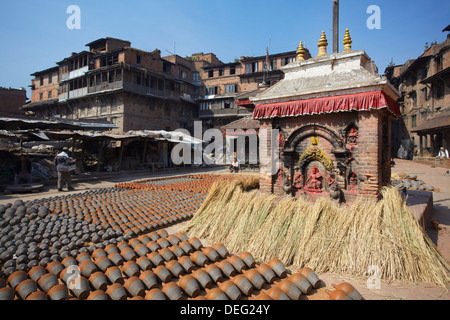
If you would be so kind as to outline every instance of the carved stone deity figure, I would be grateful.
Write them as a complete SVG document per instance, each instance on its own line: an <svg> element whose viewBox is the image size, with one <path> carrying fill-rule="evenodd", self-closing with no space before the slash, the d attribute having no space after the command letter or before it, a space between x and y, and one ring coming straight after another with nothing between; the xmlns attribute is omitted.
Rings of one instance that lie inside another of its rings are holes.
<svg viewBox="0 0 450 320"><path fill-rule="evenodd" d="M351 144L357 144L358 140L358 131L354 128L352 128L348 136L348 143Z"/></svg>
<svg viewBox="0 0 450 320"><path fill-rule="evenodd" d="M306 184L308 189L315 190L321 190L322 188L322 181L323 177L319 171L317 167L313 167L312 170L311 174L308 176Z"/></svg>
<svg viewBox="0 0 450 320"><path fill-rule="evenodd" d="M357 176L355 172L353 171L352 170L349 176L349 181L348 179L350 189L352 190L356 189L357 185Z"/></svg>

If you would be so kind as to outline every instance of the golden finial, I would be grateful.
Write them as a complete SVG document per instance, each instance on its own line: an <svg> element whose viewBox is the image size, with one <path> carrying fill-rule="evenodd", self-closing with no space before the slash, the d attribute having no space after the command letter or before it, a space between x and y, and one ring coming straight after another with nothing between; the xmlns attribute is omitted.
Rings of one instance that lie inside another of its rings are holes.
<svg viewBox="0 0 450 320"><path fill-rule="evenodd" d="M328 44L325 33L326 32L322 31L321 37L318 44L319 50L318 57L322 56L327 55L327 48Z"/></svg>
<svg viewBox="0 0 450 320"><path fill-rule="evenodd" d="M304 57L305 52L306 52L303 46L302 41L300 41L298 48L296 54L297 52L297 59L296 59L297 61L301 60L305 60Z"/></svg>
<svg viewBox="0 0 450 320"><path fill-rule="evenodd" d="M317 137L311 137L311 146L317 146L319 143L319 138Z"/></svg>
<svg viewBox="0 0 450 320"><path fill-rule="evenodd" d="M343 42L344 46L344 51L342 52L348 52L352 51L351 48L352 41L349 33L349 29L347 27L345 33L345 34Z"/></svg>

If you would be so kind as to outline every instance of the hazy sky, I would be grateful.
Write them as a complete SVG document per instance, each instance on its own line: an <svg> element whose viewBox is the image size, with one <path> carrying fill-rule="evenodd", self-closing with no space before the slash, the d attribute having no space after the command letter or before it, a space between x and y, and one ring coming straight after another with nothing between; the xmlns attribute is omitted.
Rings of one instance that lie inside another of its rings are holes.
<svg viewBox="0 0 450 320"><path fill-rule="evenodd" d="M328 37L328 53L332 53L332 0L317 0L313 1L293 0L266 1L234 0L219 1L213 0L130 0L126 1L82 0L0 0L0 35L1 39L0 62L0 86L17 88L26 87L30 98L31 73L52 67L73 52L79 52L86 49L85 44L102 37L114 37L131 41L133 47L148 51L159 49L163 56L175 53L184 57L197 52L214 52L220 60L226 63L242 56L263 56L267 46L271 54L295 50L301 40L315 57L318 51L317 44L323 29ZM406 60L417 57L423 52L426 42L443 42L448 34L441 31L450 23L450 0L340 0L340 52L343 48L342 41L346 27L350 29L354 50L364 50L374 60L382 74L392 58L396 64L403 64ZM69 5L77 5L81 11L80 19L81 29L70 30L66 24L71 14L66 12ZM371 4L380 8L380 29L369 29L367 24L374 12L366 13Z"/></svg>

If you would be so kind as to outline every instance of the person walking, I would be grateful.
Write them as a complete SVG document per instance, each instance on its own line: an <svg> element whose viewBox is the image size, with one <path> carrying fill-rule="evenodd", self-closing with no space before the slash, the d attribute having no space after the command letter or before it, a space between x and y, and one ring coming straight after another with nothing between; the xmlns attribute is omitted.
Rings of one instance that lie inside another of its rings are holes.
<svg viewBox="0 0 450 320"><path fill-rule="evenodd" d="M54 159L54 163L56 164L58 173L58 180L57 184L59 192L63 191L63 185L66 181L68 191L74 190L71 184L71 173L75 168L75 162L77 161L70 157L69 157L67 153L69 149L66 147L64 147L61 153L58 154Z"/></svg>

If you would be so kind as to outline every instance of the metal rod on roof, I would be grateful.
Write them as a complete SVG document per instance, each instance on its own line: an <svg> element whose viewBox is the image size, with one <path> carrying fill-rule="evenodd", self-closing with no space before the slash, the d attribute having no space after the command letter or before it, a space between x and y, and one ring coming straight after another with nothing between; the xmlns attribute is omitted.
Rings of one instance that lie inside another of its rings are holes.
<svg viewBox="0 0 450 320"><path fill-rule="evenodd" d="M333 53L338 53L339 49L339 0L333 0Z"/></svg>

